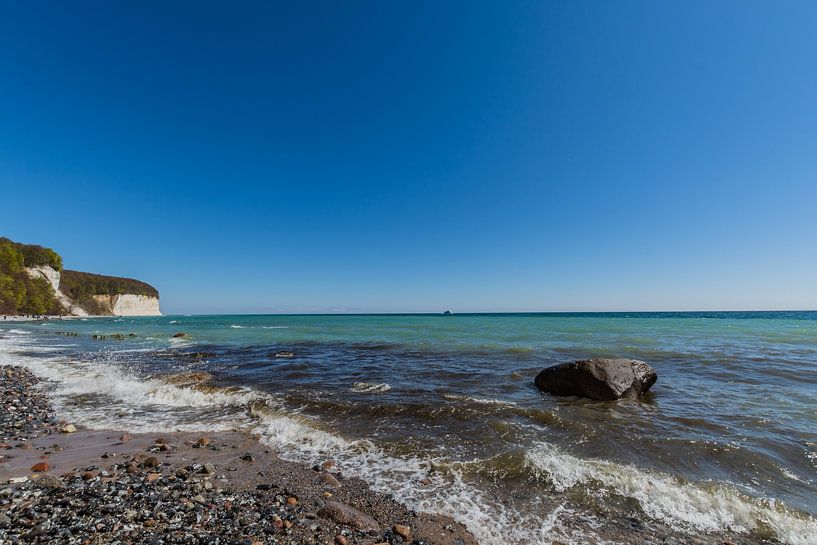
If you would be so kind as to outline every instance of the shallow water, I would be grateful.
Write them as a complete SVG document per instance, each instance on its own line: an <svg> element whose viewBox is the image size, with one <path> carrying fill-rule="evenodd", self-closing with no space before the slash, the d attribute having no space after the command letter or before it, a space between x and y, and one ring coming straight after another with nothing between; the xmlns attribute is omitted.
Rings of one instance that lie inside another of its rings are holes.
<svg viewBox="0 0 817 545"><path fill-rule="evenodd" d="M59 409L86 425L151 430L253 427L289 458L311 462L331 456L344 468L417 508L450 514L467 524L483 543L551 543L653 542L668 536L682 543L688 536L737 535L742 541L817 544L817 312L784 313L696 313L328 316L217 316L96 319L0 325L0 360L22 364L52 381ZM599 356L631 357L648 361L659 372L659 382L642 402L603 403L541 394L532 385L534 375L546 365ZM94 340L91 335L136 334L123 340ZM199 369L211 376L178 374ZM186 332L184 339L170 339L175 332ZM65 331L80 333L76 338L58 334Z"/></svg>

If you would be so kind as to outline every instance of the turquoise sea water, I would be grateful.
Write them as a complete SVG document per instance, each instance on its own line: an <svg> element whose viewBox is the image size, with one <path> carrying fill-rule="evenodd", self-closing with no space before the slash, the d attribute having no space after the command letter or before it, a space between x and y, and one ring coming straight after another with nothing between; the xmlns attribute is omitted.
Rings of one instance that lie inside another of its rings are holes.
<svg viewBox="0 0 817 545"><path fill-rule="evenodd" d="M254 429L287 457L310 462L332 457L344 468L417 508L449 514L466 523L484 543L686 542L691 535L714 541L725 535L750 543L816 544L817 536L817 312L779 313L678 313L594 314L169 316L152 318L115 318L0 325L2 355L51 380L59 409L91 426L151 430L244 427ZM657 369L660 380L641 402L604 403L543 395L533 387L533 377L545 366L582 358L609 356L643 359Z"/></svg>

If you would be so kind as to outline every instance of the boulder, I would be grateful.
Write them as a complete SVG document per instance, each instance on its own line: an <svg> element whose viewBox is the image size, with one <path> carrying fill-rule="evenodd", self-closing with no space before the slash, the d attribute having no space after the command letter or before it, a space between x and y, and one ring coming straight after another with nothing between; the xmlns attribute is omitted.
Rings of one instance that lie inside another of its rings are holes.
<svg viewBox="0 0 817 545"><path fill-rule="evenodd" d="M656 371L643 361L627 359L603 359L599 358L557 365L542 370L535 378L535 385L541 390L556 395L573 395L598 400L636 399L648 391L657 379Z"/></svg>

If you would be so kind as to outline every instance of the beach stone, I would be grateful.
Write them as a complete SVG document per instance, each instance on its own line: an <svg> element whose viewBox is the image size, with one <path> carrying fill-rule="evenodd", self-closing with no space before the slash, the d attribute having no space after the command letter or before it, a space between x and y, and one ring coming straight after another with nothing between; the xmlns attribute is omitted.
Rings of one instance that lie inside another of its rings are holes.
<svg viewBox="0 0 817 545"><path fill-rule="evenodd" d="M401 524L397 524L392 527L393 532L402 537L403 539L408 540L411 533L410 527Z"/></svg>
<svg viewBox="0 0 817 545"><path fill-rule="evenodd" d="M608 401L620 399L636 399L648 391L658 378L655 370L643 361L628 359L615 359L597 358L552 366L541 371L535 378L535 385L542 391L556 395L572 395L597 400Z"/></svg>
<svg viewBox="0 0 817 545"><path fill-rule="evenodd" d="M335 537L335 541L337 545L347 545L347 538L342 535L338 535Z"/></svg>
<svg viewBox="0 0 817 545"><path fill-rule="evenodd" d="M318 511L318 515L322 517L327 518L339 524L347 525L362 531L379 531L379 526L375 519L355 508L339 502L331 501L327 501L323 507Z"/></svg>
<svg viewBox="0 0 817 545"><path fill-rule="evenodd" d="M176 333L171 337L174 338L182 338L186 336L186 333L182 332L178 332L180 333Z"/></svg>
<svg viewBox="0 0 817 545"><path fill-rule="evenodd" d="M341 484L335 476L328 472L324 472L320 474L321 480L326 484L331 487L336 488L340 488Z"/></svg>
<svg viewBox="0 0 817 545"><path fill-rule="evenodd" d="M158 467L161 463L157 457L153 456L147 458L143 461L141 465L144 467Z"/></svg>
<svg viewBox="0 0 817 545"><path fill-rule="evenodd" d="M31 467L31 471L34 472L46 472L50 469L48 464L44 462L40 462L40 463L35 464Z"/></svg>
<svg viewBox="0 0 817 545"><path fill-rule="evenodd" d="M73 433L77 431L76 427L72 424L67 424L61 428L61 432L64 433Z"/></svg>

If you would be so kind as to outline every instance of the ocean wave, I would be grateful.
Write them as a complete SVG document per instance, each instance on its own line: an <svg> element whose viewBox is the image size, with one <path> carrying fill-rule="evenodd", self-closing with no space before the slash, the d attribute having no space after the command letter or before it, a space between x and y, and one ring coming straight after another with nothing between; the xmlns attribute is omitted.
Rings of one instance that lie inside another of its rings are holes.
<svg viewBox="0 0 817 545"><path fill-rule="evenodd" d="M775 500L751 498L725 485L712 483L693 483L682 481L672 476L602 460L585 460L563 452L549 444L541 443L526 453L526 462L534 474L547 479L554 489L561 492L579 486L596 495L613 494L636 500L646 515L681 531L698 530L709 532L733 531L739 533L755 531L768 531L777 539L791 545L817 545L817 520L810 516L793 511Z"/></svg>
<svg viewBox="0 0 817 545"><path fill-rule="evenodd" d="M474 403L484 405L491 405L509 407L515 406L515 403L494 398L479 398L470 396L453 394L443 394L443 398L450 400L457 401Z"/></svg>
<svg viewBox="0 0 817 545"><path fill-rule="evenodd" d="M194 342L188 337L171 337L168 341L173 347L177 348L194 345ZM148 336L148 340L152 340L154 339Z"/></svg>
<svg viewBox="0 0 817 545"><path fill-rule="evenodd" d="M0 340L0 364L17 365L27 368L40 379L49 381L49 395L58 411L90 428L109 429L113 426L120 426L136 432L171 431L179 429L196 430L227 429L247 424L240 417L247 404L265 396L259 392L246 388L212 386L192 373L173 375L162 377L144 378L127 371L122 365L116 363L71 361L59 356L42 356L43 349L36 347L38 357L25 357L27 345L19 339ZM201 417L201 410L211 410L206 419ZM16 353L13 359L8 355L12 350ZM94 399L107 401L87 402Z"/></svg>
<svg viewBox="0 0 817 545"><path fill-rule="evenodd" d="M258 405L251 412L261 421L254 431L260 435L262 442L275 448L283 459L313 465L331 457L343 473L356 476L367 482L372 489L397 497L411 509L447 515L464 524L480 542L489 545L517 545L558 541L567 545L606 544L591 528L578 529L569 523L577 518L576 513L565 504L558 505L542 519L538 516L521 513L508 505L497 502L495 498L475 486L465 478L462 470L468 463L453 463L438 459L409 456L393 456L367 439L349 440L321 429L317 422L303 416Z"/></svg>
<svg viewBox="0 0 817 545"><path fill-rule="evenodd" d="M354 391L364 393L380 393L388 391L392 388L390 385L386 383L355 382L351 389Z"/></svg>
<svg viewBox="0 0 817 545"><path fill-rule="evenodd" d="M233 329L245 329L246 327L246 326L239 325L233 324L229 326L229 327Z"/></svg>

